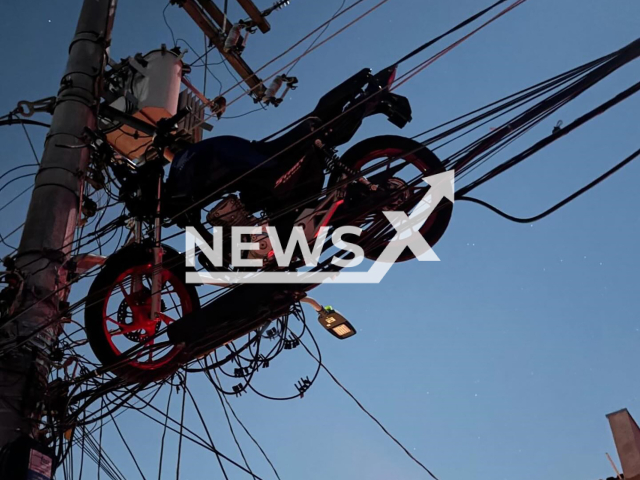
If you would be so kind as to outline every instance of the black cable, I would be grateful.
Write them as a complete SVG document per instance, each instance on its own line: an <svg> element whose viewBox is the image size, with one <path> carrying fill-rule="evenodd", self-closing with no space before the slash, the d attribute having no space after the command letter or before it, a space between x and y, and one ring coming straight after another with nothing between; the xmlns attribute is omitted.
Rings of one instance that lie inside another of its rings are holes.
<svg viewBox="0 0 640 480"><path fill-rule="evenodd" d="M458 191L456 196L464 196L465 194L489 180L511 168L545 147L576 129L592 119L608 110L639 91L640 91L640 81L606 102L580 117L567 126L556 131L538 142L526 150L499 165L478 179Z"/></svg>
<svg viewBox="0 0 640 480"><path fill-rule="evenodd" d="M203 94L206 98L207 75L209 69L208 68L208 57L207 42L207 38L206 33L205 35L203 31L204 45L205 53L204 62L205 68L203 77ZM220 94L222 90L222 85L220 82Z"/></svg>
<svg viewBox="0 0 640 480"><path fill-rule="evenodd" d="M179 440L177 457L176 474L176 480L179 480L180 474L180 467L182 447L182 439L184 435L183 433L184 425L184 418L186 399L186 389L183 384L183 392L181 410L181 416L179 426L180 424ZM182 382L186 384L186 379Z"/></svg>
<svg viewBox="0 0 640 480"><path fill-rule="evenodd" d="M445 166L456 169L456 176L478 162L477 157L499 144L523 128L527 128L532 122L539 121L545 116L574 99L618 69L640 55L640 40L636 40L616 52L605 62L581 78L545 99L475 142L456 155L458 157L455 161L451 158L446 161ZM553 141L559 137L553 137L537 144L534 149L524 152L521 158L514 160L516 164ZM501 165L479 180L463 189L475 188L481 182L500 173L511 166ZM602 112L612 105L603 105L604 110L595 110L591 112L576 125L572 125L561 130L563 135L594 117L593 112ZM631 91L621 94L623 98L612 100L613 105L635 92Z"/></svg>
<svg viewBox="0 0 640 480"><path fill-rule="evenodd" d="M22 224L15 228L9 233L5 235L0 234L0 243L11 249L10 255L17 251L17 247L13 247L5 241L18 231L25 225L24 221Z"/></svg>
<svg viewBox="0 0 640 480"><path fill-rule="evenodd" d="M6 176L7 175L17 170L24 168L34 167L35 166L36 168L39 164L35 163L37 164L25 164L14 167L8 170L1 175L0 176L0 180Z"/></svg>
<svg viewBox="0 0 640 480"><path fill-rule="evenodd" d="M272 469L277 479L280 480L279 475L275 467L270 459L264 450L259 443L253 436L246 427L243 422L241 422L231 404L226 396L221 396L218 391L219 396L223 399L231 412L236 421L242 428L247 435L253 442L260 451L265 459L268 463ZM218 379L218 383L221 380L217 377L217 373L214 369L214 373Z"/></svg>
<svg viewBox="0 0 640 480"><path fill-rule="evenodd" d="M479 113L491 107L502 104L508 100L518 97L515 101L521 101L534 91L538 92L542 88L556 88L568 80L572 79L576 76L586 73L587 71L600 65L606 61L611 59L616 54L614 53L599 58L595 60L579 66L533 85L476 109L417 134L410 138L415 139L475 114ZM449 130L425 141L425 145L431 143L449 135ZM501 106L487 113L492 114L497 112L504 106ZM465 126L475 123L473 119Z"/></svg>
<svg viewBox="0 0 640 480"><path fill-rule="evenodd" d="M465 196L456 197L456 201L467 201L478 204L487 208L499 215L511 221L518 223L532 223L542 219L553 213L588 191L593 188L613 174L640 156L640 148L632 154L600 176L588 184L545 211L537 215L527 218L521 218L510 215L500 210L487 202L476 198Z"/></svg>
<svg viewBox="0 0 640 480"><path fill-rule="evenodd" d="M425 146L448 137L457 132L475 124L475 126L432 149L434 151L459 139L513 111L542 96L560 88L569 82L581 76L585 76L588 71L606 62L607 56L595 62L585 65L525 90L523 95L518 96L503 104L506 99L514 97L513 95L488 105L476 111L480 111L496 104L501 104L496 107L421 142ZM459 156L475 147L484 139L492 135L489 133L467 146L444 162L445 167L451 167L453 158ZM555 106L564 104L559 103Z"/></svg>
<svg viewBox="0 0 640 480"><path fill-rule="evenodd" d="M21 122L21 126L24 132L34 157L37 164L40 165L40 161L37 154L34 146L30 136L26 128L25 124Z"/></svg>
<svg viewBox="0 0 640 480"><path fill-rule="evenodd" d="M197 414L202 424L208 439L214 451L225 480L229 480L229 479L223 464L219 453L218 452L205 421L195 399L186 384L186 378L183 387L188 394L193 404ZM250 468L247 468L252 476L254 472L251 472Z"/></svg>
<svg viewBox="0 0 640 480"><path fill-rule="evenodd" d="M171 35L174 47L177 46L176 39L173 30L169 24L166 16L166 12L167 8L171 5L171 1L169 1L162 11L163 18L165 24L169 30Z"/></svg>
<svg viewBox="0 0 640 480"><path fill-rule="evenodd" d="M0 191L5 190L3 189L14 182L24 178L35 176L38 174L34 173L28 173L30 174L26 174L18 176L12 179L7 182L1 187L0 186ZM16 167L16 168L11 170L13 170L18 168L20 167Z"/></svg>
<svg viewBox="0 0 640 480"><path fill-rule="evenodd" d="M207 60L209 50L205 48L205 53L200 57L204 56L205 58L203 65L205 68L204 79L204 88L203 95L207 96L206 95L206 85L207 71L214 78L219 85L219 91L218 95L222 94L223 85L219 78L217 77L209 67L209 64ZM187 41L182 38L178 38L177 41L178 42L182 41L184 43L197 55L197 52Z"/></svg>
<svg viewBox="0 0 640 480"><path fill-rule="evenodd" d="M229 67L226 60L223 56L221 52L217 51L221 59L223 65L231 77L237 82L237 86L238 86L246 93L248 93L242 82L243 81L238 79L238 78Z"/></svg>
<svg viewBox="0 0 640 480"><path fill-rule="evenodd" d="M161 446L159 458L158 476L158 480L161 480L163 460L165 440L169 415L170 411L171 400L172 394L171 387L169 387L167 406L165 420L163 428L163 431L161 439Z"/></svg>
<svg viewBox="0 0 640 480"><path fill-rule="evenodd" d="M508 0L498 0L497 2L474 15L452 28L446 32L423 44L394 63L392 66L396 66L408 60L447 36L466 26L476 20L501 4L506 2Z"/></svg>
<svg viewBox="0 0 640 480"><path fill-rule="evenodd" d="M83 470L84 465L85 443L86 432L85 432L84 428L83 428L81 448L81 453L79 470L79 479L77 480L82 480Z"/></svg>
<svg viewBox="0 0 640 480"><path fill-rule="evenodd" d="M208 64L209 65L214 65L216 66L222 64L227 59L223 59L219 62L213 63L205 63L202 59L209 54L212 50L216 48L216 47L217 46L213 45L207 48L206 48L204 53L198 56L193 62L189 63L190 68L201 68ZM194 64L199 61L203 62L199 65Z"/></svg>
<svg viewBox="0 0 640 480"><path fill-rule="evenodd" d="M4 120L0 120L0 126L7 126L19 124L26 125L31 125L45 127L49 129L52 125L41 122L27 119L23 119L12 117L8 118L10 119Z"/></svg>
<svg viewBox="0 0 640 480"><path fill-rule="evenodd" d="M98 473L98 478L100 475L100 471L104 471L112 480L125 480L124 476L117 466L101 445L101 436L99 445L91 433L86 431L86 426L79 427L84 431L83 435L86 439L86 443L90 448L85 450L85 451L90 459L99 466Z"/></svg>
<svg viewBox="0 0 640 480"><path fill-rule="evenodd" d="M110 415L114 425L120 437L131 457L135 465L143 480L147 480L143 473L140 467L136 458L124 437L115 419L111 413Z"/></svg>
<svg viewBox="0 0 640 480"><path fill-rule="evenodd" d="M323 30L322 29L319 33L307 48L304 52L291 66L284 75L288 76L293 69L300 61L314 46L321 37L322 37L329 27L332 21L339 15L345 4L347 0L342 0L341 4L337 11L335 12L326 24Z"/></svg>
<svg viewBox="0 0 640 480"><path fill-rule="evenodd" d="M224 413L227 423L229 430L236 445L245 465L252 475L253 473L247 460L243 450L237 438L226 407L224 401L223 396L216 388L215 390L218 397Z"/></svg>
<svg viewBox="0 0 640 480"><path fill-rule="evenodd" d="M220 119L221 120L235 119L243 117L256 112L264 110L263 106L258 108L254 109L239 115L231 116L227 116L223 115Z"/></svg>
<svg viewBox="0 0 640 480"><path fill-rule="evenodd" d="M341 389L355 402L358 407L378 425L386 435L398 445L411 459L431 476L435 480L439 480L428 468L412 455L408 449L388 431L380 421L365 408L362 404L331 372L322 361L321 356L317 358L309 349L304 342L300 341L300 343L306 351L318 364ZM315 342L313 335L311 335L312 340Z"/></svg>
<svg viewBox="0 0 640 480"><path fill-rule="evenodd" d="M228 11L228 0L224 0L223 11L223 17L222 34L226 36L226 27Z"/></svg>
<svg viewBox="0 0 640 480"><path fill-rule="evenodd" d="M180 431L168 425L168 429L180 435L180 438L184 438L207 450L216 453L225 460L246 473L250 473L244 467L219 451L208 445L204 439L186 427L184 427L184 422L179 422L171 418L169 419L174 423L180 426ZM162 426L160 421L150 415L143 410L139 410L139 413ZM161 414L163 413L151 404L149 407ZM193 437L179 432L183 430L189 432ZM254 478L258 480L263 480L262 478L254 474Z"/></svg>
<svg viewBox="0 0 640 480"><path fill-rule="evenodd" d="M100 470L103 449L102 449L103 427L103 417L101 417L100 420L99 445L98 443L99 451L98 449L99 454L98 459L98 480L100 480ZM104 405L104 398L101 398L101 411Z"/></svg>

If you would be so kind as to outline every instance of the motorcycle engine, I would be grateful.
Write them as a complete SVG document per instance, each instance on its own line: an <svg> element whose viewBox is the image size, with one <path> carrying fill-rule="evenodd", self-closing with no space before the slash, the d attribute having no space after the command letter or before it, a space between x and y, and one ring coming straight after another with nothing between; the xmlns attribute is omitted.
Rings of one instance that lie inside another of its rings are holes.
<svg viewBox="0 0 640 480"><path fill-rule="evenodd" d="M247 211L244 205L236 195L229 195L222 200L213 208L209 211L206 217L206 221L212 226L222 227L245 226L251 226L256 225L260 222L256 217Z"/></svg>
<svg viewBox="0 0 640 480"><path fill-rule="evenodd" d="M272 251L271 243L266 230L267 223L260 220L252 214L247 211L244 205L236 195L229 195L207 213L206 220L211 226L216 227L228 228L236 226L256 226L256 231L250 235L246 235L245 241L258 244L259 248L255 250L247 250L243 252L243 256L248 259L262 259L267 258Z"/></svg>

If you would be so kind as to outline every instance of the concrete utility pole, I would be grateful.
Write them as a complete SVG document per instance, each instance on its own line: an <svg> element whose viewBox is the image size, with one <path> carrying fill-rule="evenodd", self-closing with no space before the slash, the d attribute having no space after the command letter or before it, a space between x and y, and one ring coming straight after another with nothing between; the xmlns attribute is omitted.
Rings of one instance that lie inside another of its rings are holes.
<svg viewBox="0 0 640 480"><path fill-rule="evenodd" d="M22 345L0 359L0 448L20 435L35 433L39 425L39 404L45 393L50 366L49 351L61 329L58 319L61 301L65 301L68 293L67 278L64 266L71 248L77 221L85 172L89 162L89 148L65 148L60 146L83 145L84 127L95 128L97 108L100 97L117 0L84 0L75 35L69 49L69 57L59 92L40 168L37 175L25 225L17 255L17 266L25 280L19 311L25 311L6 326L2 336ZM31 337L34 332L54 321L52 325Z"/></svg>

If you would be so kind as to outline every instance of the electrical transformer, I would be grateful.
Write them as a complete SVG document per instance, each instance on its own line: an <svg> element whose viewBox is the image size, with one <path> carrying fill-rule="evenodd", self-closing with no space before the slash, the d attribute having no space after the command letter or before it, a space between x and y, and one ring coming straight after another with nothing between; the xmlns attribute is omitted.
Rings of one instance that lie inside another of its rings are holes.
<svg viewBox="0 0 640 480"><path fill-rule="evenodd" d="M182 55L179 51L167 49L163 47L143 55L139 54L129 58L114 67L107 76L108 102L114 108L148 123L155 125L159 120L173 116L178 110L183 69ZM151 138L124 124L113 123L106 119L102 119L101 129L107 132L107 140L118 152L130 159L137 159L144 155Z"/></svg>

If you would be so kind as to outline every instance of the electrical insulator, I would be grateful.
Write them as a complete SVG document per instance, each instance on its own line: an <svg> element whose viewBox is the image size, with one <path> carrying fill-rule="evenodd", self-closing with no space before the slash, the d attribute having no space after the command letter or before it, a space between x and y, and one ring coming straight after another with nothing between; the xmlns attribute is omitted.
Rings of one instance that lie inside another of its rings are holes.
<svg viewBox="0 0 640 480"><path fill-rule="evenodd" d="M233 25L228 34L224 44L224 51L227 52L233 50L240 54L243 51L247 43L248 35L256 31L255 24L252 22L246 22L242 20L237 23L238 24ZM245 32L244 36L242 35L243 29Z"/></svg>
<svg viewBox="0 0 640 480"><path fill-rule="evenodd" d="M284 82L284 75L278 76L274 79L269 87L266 91L264 97L267 102L270 99L274 98Z"/></svg>
<svg viewBox="0 0 640 480"><path fill-rule="evenodd" d="M290 350L295 348L299 346L300 343L298 339L294 337L290 338L283 341L283 348L286 350Z"/></svg>
<svg viewBox="0 0 640 480"><path fill-rule="evenodd" d="M262 16L265 17L269 15L273 12L277 10L279 10L289 5L290 4L290 0L279 0L274 3L271 7L262 12Z"/></svg>
<svg viewBox="0 0 640 480"><path fill-rule="evenodd" d="M242 384L238 384L232 386L233 393L237 396L241 396L244 391L244 388Z"/></svg>
<svg viewBox="0 0 640 480"><path fill-rule="evenodd" d="M260 354L258 356L258 360L259 366L263 368L267 368L270 366L270 362L269 361L264 355Z"/></svg>
<svg viewBox="0 0 640 480"><path fill-rule="evenodd" d="M289 90L295 90L297 87L298 79L295 77L289 77L283 74L276 77L266 91L262 99L267 105L272 104L277 107L283 100ZM287 86L282 95L279 98L275 96L285 82Z"/></svg>
<svg viewBox="0 0 640 480"><path fill-rule="evenodd" d="M230 30L225 41L224 48L225 52L235 48L238 44L241 37L244 26L240 23L234 25Z"/></svg>
<svg viewBox="0 0 640 480"><path fill-rule="evenodd" d="M245 367L241 367L239 368L235 368L234 371L234 376L237 377L246 377L250 372L249 368Z"/></svg>
<svg viewBox="0 0 640 480"><path fill-rule="evenodd" d="M295 385L295 386L298 391L301 398L303 398L306 391L311 387L312 383L312 381L307 377L305 378L301 378Z"/></svg>
<svg viewBox="0 0 640 480"><path fill-rule="evenodd" d="M268 330L267 331L265 334L266 338L271 339L273 339L277 334L277 330L274 328L272 328Z"/></svg>

